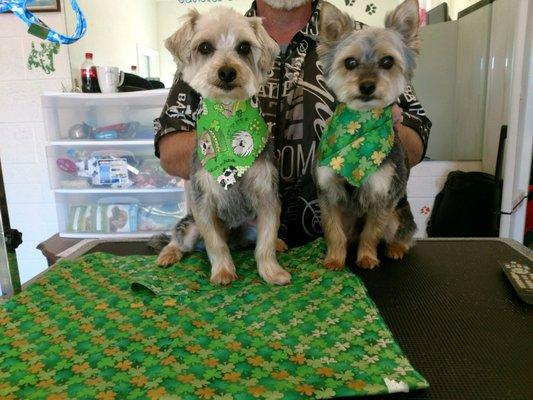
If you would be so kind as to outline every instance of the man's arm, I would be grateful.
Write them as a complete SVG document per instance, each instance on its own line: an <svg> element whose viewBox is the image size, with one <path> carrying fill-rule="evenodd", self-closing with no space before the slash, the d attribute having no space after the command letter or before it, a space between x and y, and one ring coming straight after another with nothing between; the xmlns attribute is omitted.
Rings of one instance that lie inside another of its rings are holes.
<svg viewBox="0 0 533 400"><path fill-rule="evenodd" d="M410 167L412 167L420 162L423 157L424 151L424 144L419 134L413 129L402 124L404 111L396 104L393 105L394 127L398 134L405 151L406 151Z"/></svg>
<svg viewBox="0 0 533 400"><path fill-rule="evenodd" d="M196 141L194 128L195 129L197 114L199 112L200 96L187 84L177 74L163 109L159 118L154 121L155 133L154 143L155 151L155 155L160 158L160 162L163 169L169 174L174 176L178 176L184 179L189 179L189 174L190 164Z"/></svg>
<svg viewBox="0 0 533 400"><path fill-rule="evenodd" d="M398 103L403 112L400 121L395 122L395 127L398 132L401 141L408 156L411 167L419 163L426 154L430 131L432 124L430 120L426 115L425 111L418 100L412 87L408 86L404 92L400 97Z"/></svg>
<svg viewBox="0 0 533 400"><path fill-rule="evenodd" d="M160 160L161 165L164 171L170 175L175 176L188 180L190 176L190 164L196 141L195 132L182 132L173 133L167 134L161 137L158 143L159 148Z"/></svg>
<svg viewBox="0 0 533 400"><path fill-rule="evenodd" d="M411 128L404 125L400 124L397 128L400 140L408 156L410 168L416 165L423 159L424 151L424 146L421 138L417 132Z"/></svg>

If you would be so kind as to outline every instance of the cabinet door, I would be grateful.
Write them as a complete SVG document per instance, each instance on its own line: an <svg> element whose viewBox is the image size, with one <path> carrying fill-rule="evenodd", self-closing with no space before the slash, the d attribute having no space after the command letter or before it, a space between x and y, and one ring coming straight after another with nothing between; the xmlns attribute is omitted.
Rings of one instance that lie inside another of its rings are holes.
<svg viewBox="0 0 533 400"><path fill-rule="evenodd" d="M487 75L487 64L489 52L489 46L491 31L491 21L492 5L489 4L457 20L458 29L457 40L457 55L454 110L453 148L451 160L480 160L482 156L483 142L483 133L485 114Z"/></svg>

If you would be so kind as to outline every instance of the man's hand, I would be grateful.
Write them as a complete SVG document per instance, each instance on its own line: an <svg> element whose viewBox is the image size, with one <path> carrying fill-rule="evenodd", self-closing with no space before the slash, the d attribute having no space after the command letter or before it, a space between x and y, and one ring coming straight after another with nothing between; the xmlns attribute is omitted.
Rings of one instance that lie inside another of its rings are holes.
<svg viewBox="0 0 533 400"><path fill-rule="evenodd" d="M178 132L164 135L159 141L160 162L163 169L170 175L180 177L187 180L189 179L190 171L190 164L196 141L196 132Z"/></svg>
<svg viewBox="0 0 533 400"><path fill-rule="evenodd" d="M417 165L421 160L423 152L423 143L419 135L413 129L403 125L401 123L403 119L402 114L402 109L397 104L393 104L393 121L395 130L397 131L401 142L408 157L410 167Z"/></svg>

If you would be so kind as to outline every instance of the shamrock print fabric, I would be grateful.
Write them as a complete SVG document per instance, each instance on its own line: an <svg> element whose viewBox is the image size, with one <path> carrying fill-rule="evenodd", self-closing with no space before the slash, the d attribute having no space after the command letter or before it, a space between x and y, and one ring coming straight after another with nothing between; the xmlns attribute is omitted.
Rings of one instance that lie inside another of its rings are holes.
<svg viewBox="0 0 533 400"><path fill-rule="evenodd" d="M197 120L197 155L202 165L217 181L225 189L229 189L253 164L259 154L263 151L268 139L268 128L260 113L258 101L254 96L253 98L228 104L206 98L202 101L201 112Z"/></svg>
<svg viewBox="0 0 533 400"><path fill-rule="evenodd" d="M365 111L358 111L349 108L342 102L337 107L334 114L325 130L319 143L318 154L319 165L331 167L338 175L344 177L353 187L360 187L368 177L375 172L393 148L394 142L394 136L392 112L392 105L382 109L376 109Z"/></svg>
<svg viewBox="0 0 533 400"><path fill-rule="evenodd" d="M53 269L22 293L0 306L0 399L281 399L330 398L340 396L357 396L425 388L429 384L413 368L396 343L359 278L348 271L338 272L323 269L319 263L325 252L325 242L320 240L279 255L280 263L293 275L293 284L283 287L268 286L258 277L252 251L235 252L234 258L240 278L229 287L212 286L209 282L209 262L205 253L195 252L168 270L156 267L155 256L136 256L120 257L101 253L89 254L75 261L60 261ZM164 286L155 297L150 291L131 291L131 284L148 274L156 276L149 282L156 287Z"/></svg>

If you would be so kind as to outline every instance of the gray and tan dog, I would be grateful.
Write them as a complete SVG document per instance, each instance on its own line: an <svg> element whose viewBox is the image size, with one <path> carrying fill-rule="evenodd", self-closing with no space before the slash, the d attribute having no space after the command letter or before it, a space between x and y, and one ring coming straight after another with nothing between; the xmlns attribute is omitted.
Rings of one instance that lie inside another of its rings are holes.
<svg viewBox="0 0 533 400"><path fill-rule="evenodd" d="M177 223L171 242L160 252L157 262L159 266L167 266L181 259L183 253L191 251L199 237L203 238L211 264L211 283L226 285L237 279L237 275L227 242L230 235L238 235L243 226L256 218L257 236L255 255L259 274L267 283L283 285L290 282L290 274L279 265L276 258L277 235L279 226L280 204L278 196L278 174L274 161L273 145L270 139L266 147L240 179L231 182L231 188L224 188L202 165L195 150L192 160L188 193L188 204L192 213ZM183 79L204 98L218 100L229 105L236 101L248 99L257 94L272 67L279 48L266 32L260 18L247 18L228 8L218 7L203 15L194 10L189 13L183 26L166 41L166 45L177 61ZM248 145L237 137L231 145L236 146L239 154L249 154ZM197 146L206 146L200 133L197 137Z"/></svg>
<svg viewBox="0 0 533 400"><path fill-rule="evenodd" d="M394 103L406 88L414 72L416 56L418 52L418 0L406 0L386 16L385 28L372 28L354 31L353 20L330 4L324 3L321 11L320 24L320 41L317 49L324 68L327 84L339 101L351 110L380 110ZM377 246L382 239L386 244L385 255L393 259L401 259L412 245L416 227L408 202L402 200L406 195L406 188L409 171L405 154L396 133L392 149L379 166L359 187L352 186L329 166L317 164L316 173L319 200L325 237L328 248L324 266L331 269L342 269L345 265L348 244L359 239L356 265L363 268L373 268L378 265Z"/></svg>

